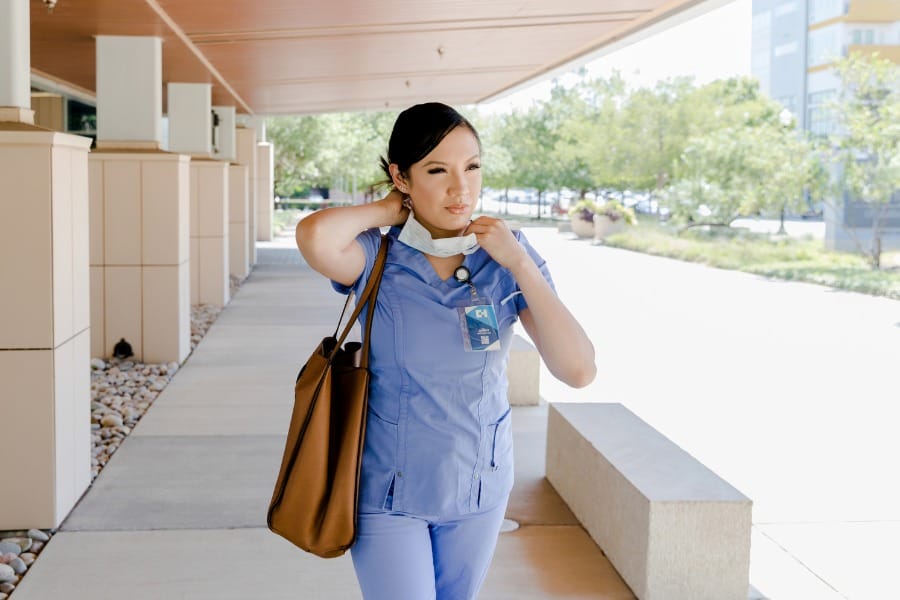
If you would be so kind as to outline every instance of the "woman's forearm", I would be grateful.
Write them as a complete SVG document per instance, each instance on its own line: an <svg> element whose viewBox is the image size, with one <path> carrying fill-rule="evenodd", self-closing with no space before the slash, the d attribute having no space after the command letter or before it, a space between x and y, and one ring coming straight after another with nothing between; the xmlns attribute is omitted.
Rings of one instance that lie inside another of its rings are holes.
<svg viewBox="0 0 900 600"><path fill-rule="evenodd" d="M523 324L537 346L542 358L553 375L565 383L574 387L583 387L592 382L596 374L595 357L594 349L584 330L554 292L530 257L526 257L512 271L528 305L529 317L523 319Z"/></svg>
<svg viewBox="0 0 900 600"><path fill-rule="evenodd" d="M297 244L304 258L312 268L334 280L346 283L354 281L363 268L365 260L364 251L354 240L361 232L374 227L388 226L405 222L407 211L403 208L401 195L393 190L388 196L381 200L368 204L346 207L336 207L318 211L300 221L296 229L296 238Z"/></svg>

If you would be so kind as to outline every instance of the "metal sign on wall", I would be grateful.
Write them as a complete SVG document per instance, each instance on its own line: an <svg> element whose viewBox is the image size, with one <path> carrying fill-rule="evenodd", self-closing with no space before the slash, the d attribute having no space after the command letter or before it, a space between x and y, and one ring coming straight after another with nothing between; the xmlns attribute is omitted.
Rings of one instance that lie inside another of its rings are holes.
<svg viewBox="0 0 900 600"><path fill-rule="evenodd" d="M848 226L856 228L871 228L876 215L881 214L881 228L886 229L900 229L900 191L897 191L886 205L879 203L867 203L852 199L845 193L844 204L844 223Z"/></svg>

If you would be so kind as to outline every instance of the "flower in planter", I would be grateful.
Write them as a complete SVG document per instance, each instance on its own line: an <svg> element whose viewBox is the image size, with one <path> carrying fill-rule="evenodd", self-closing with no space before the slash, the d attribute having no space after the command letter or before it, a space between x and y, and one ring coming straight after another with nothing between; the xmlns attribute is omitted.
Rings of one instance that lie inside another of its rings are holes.
<svg viewBox="0 0 900 600"><path fill-rule="evenodd" d="M572 219L577 218L589 222L593 222L595 215L602 215L607 217L614 222L623 219L626 224L633 225L637 223L636 217L633 209L626 207L616 200L609 200L602 204L598 204L590 199L581 199L574 204L569 210L569 214Z"/></svg>
<svg viewBox="0 0 900 600"><path fill-rule="evenodd" d="M594 215L598 214L599 208L595 202L584 198L577 201L568 211L570 218L577 218L589 222L593 222Z"/></svg>
<svg viewBox="0 0 900 600"><path fill-rule="evenodd" d="M636 216L632 208L626 207L616 200L609 200L596 210L596 214L605 216L614 222L624 219L624 222L629 225L635 225L637 222Z"/></svg>

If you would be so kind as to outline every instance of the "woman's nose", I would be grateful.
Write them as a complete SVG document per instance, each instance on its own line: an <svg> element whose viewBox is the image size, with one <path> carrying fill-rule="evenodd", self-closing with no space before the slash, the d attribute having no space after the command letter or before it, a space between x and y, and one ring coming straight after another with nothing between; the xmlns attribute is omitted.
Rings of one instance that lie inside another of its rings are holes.
<svg viewBox="0 0 900 600"><path fill-rule="evenodd" d="M454 172L451 184L451 188L450 190L453 195L467 195L469 191L469 183L467 178L465 172Z"/></svg>

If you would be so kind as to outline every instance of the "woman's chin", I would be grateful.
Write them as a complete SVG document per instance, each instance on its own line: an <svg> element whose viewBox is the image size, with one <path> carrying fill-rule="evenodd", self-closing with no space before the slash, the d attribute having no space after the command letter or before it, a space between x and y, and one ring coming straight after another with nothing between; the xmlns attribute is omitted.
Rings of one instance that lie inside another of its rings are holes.
<svg viewBox="0 0 900 600"><path fill-rule="evenodd" d="M420 221L432 234L435 237L451 237L461 235L463 230L468 226L471 217L471 213L467 212L463 214L455 215L448 214L440 216L442 218L427 222Z"/></svg>

